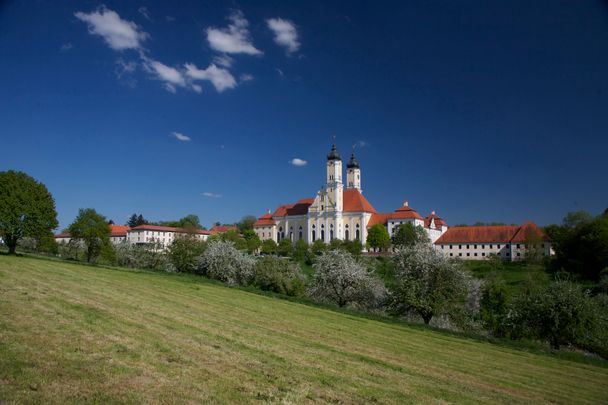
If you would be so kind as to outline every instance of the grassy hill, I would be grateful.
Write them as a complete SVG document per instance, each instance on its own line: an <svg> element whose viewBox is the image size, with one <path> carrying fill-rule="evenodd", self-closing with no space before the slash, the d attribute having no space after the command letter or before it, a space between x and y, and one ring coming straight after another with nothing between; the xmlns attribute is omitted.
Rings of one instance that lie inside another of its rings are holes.
<svg viewBox="0 0 608 405"><path fill-rule="evenodd" d="M271 401L290 403L323 402L358 403L380 402L385 403L455 402L462 403L608 403L608 367L566 360L545 354L532 353L425 329L378 321L254 294L183 276L100 268L37 259L0 256L0 401L53 403L78 402L238 402Z"/></svg>

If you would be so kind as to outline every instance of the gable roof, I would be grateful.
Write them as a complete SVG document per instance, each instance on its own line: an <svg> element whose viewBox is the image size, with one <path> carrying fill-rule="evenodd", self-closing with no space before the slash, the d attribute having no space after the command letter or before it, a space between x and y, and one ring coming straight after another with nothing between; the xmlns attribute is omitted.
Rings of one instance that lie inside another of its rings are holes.
<svg viewBox="0 0 608 405"><path fill-rule="evenodd" d="M126 236L127 233L130 228L129 226L117 225L110 225L110 236L113 237L121 237Z"/></svg>
<svg viewBox="0 0 608 405"><path fill-rule="evenodd" d="M410 207L408 201L405 201L402 206L396 209L393 214L391 218L396 219L416 219L423 220L422 216L416 211Z"/></svg>
<svg viewBox="0 0 608 405"><path fill-rule="evenodd" d="M431 220L434 220L435 228L439 228L443 226L447 226L447 225L443 219L436 215L435 211L432 211L430 215L425 218L425 227L430 228L431 224Z"/></svg>
<svg viewBox="0 0 608 405"><path fill-rule="evenodd" d="M238 228L234 225L216 225L211 228L209 232L212 234L222 233L230 231L236 231L237 229Z"/></svg>
<svg viewBox="0 0 608 405"><path fill-rule="evenodd" d="M343 212L362 212L377 213L376 209L373 207L361 193L358 189L347 189L343 191Z"/></svg>
<svg viewBox="0 0 608 405"><path fill-rule="evenodd" d="M272 215L269 211L268 213L258 218L258 220L254 223L254 227L259 226L271 226L276 225L276 221L272 218Z"/></svg>
<svg viewBox="0 0 608 405"><path fill-rule="evenodd" d="M540 237L544 239L544 234L533 222L529 222L521 226L512 225L490 226L453 227L448 229L434 244L459 243L521 243L525 241L527 232L537 232Z"/></svg>

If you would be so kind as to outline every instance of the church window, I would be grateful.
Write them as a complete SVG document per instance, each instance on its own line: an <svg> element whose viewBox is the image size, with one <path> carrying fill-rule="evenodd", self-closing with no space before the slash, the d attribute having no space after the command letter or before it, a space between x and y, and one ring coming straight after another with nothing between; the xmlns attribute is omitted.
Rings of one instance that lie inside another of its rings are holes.
<svg viewBox="0 0 608 405"><path fill-rule="evenodd" d="M333 242L334 236L334 232L332 228L330 231L330 240L332 240Z"/></svg>
<svg viewBox="0 0 608 405"><path fill-rule="evenodd" d="M314 242L316 239L316 232L313 228L312 235L312 241Z"/></svg>
<svg viewBox="0 0 608 405"><path fill-rule="evenodd" d="M321 240L325 240L325 232L322 228L321 233Z"/></svg>
<svg viewBox="0 0 608 405"><path fill-rule="evenodd" d="M348 240L349 240L349 231L347 228L345 231L345 239Z"/></svg>

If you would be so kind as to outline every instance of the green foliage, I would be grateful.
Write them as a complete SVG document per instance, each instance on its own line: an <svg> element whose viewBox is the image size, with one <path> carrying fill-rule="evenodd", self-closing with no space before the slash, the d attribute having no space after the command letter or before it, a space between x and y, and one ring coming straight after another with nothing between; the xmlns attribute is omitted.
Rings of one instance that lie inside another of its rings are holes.
<svg viewBox="0 0 608 405"><path fill-rule="evenodd" d="M58 245L58 253L60 257L67 260L76 261L82 261L86 258L86 253L82 241L74 239L71 239L68 243L63 242Z"/></svg>
<svg viewBox="0 0 608 405"><path fill-rule="evenodd" d="M159 221L158 225L171 227L175 227L187 229L203 229L198 216L194 214L190 214L176 221Z"/></svg>
<svg viewBox="0 0 608 405"><path fill-rule="evenodd" d="M391 310L398 315L405 315L411 312L418 314L427 325L435 315L446 315L455 320L461 316L468 293L468 276L461 268L459 262L447 260L443 255L437 252L429 245L425 243L399 250L395 257L395 282L392 288L392 298Z"/></svg>
<svg viewBox="0 0 608 405"><path fill-rule="evenodd" d="M253 281L253 285L265 291L271 291L282 294L292 296L302 296L305 290L305 280L296 264L290 260L271 256L267 256L257 260L255 267L255 276Z"/></svg>
<svg viewBox="0 0 608 405"><path fill-rule="evenodd" d="M261 252L264 254L276 254L277 252L278 246L274 240L270 239L267 239L262 242L261 248Z"/></svg>
<svg viewBox="0 0 608 405"><path fill-rule="evenodd" d="M159 246L153 245L138 245L129 243L125 241L114 247L114 260L113 264L124 267L140 269L147 269L161 271L175 271L174 267L168 260L168 256L161 250Z"/></svg>
<svg viewBox="0 0 608 405"><path fill-rule="evenodd" d="M316 239L311 246L311 252L315 255L320 255L324 252L327 251L328 247L323 240L319 239Z"/></svg>
<svg viewBox="0 0 608 405"><path fill-rule="evenodd" d="M396 230L393 240L393 244L397 247L403 248L412 246L418 243L430 243L430 240L425 230L420 226L414 226L414 223L407 222L407 223L399 225Z"/></svg>
<svg viewBox="0 0 608 405"><path fill-rule="evenodd" d="M307 243L302 239L300 239L294 244L293 257L295 261L300 262L304 262L312 265L312 257L311 252Z"/></svg>
<svg viewBox="0 0 608 405"><path fill-rule="evenodd" d="M587 213L583 212L568 213L562 227L554 226L548 227L546 231L555 250L555 256L551 263L551 268L556 272L562 270L578 275L583 278L598 281L601 271L608 266L608 216L603 215L593 218Z"/></svg>
<svg viewBox="0 0 608 405"><path fill-rule="evenodd" d="M507 321L510 328L511 338L530 338L549 342L554 349L559 349L561 345L579 345L589 340L588 333L596 327L598 311L594 307L594 303L588 293L581 288L581 286L568 281L555 281L545 287L537 288L532 287L514 299L510 309Z"/></svg>
<svg viewBox="0 0 608 405"><path fill-rule="evenodd" d="M133 213L127 222L127 225L132 228L137 226L144 225L149 223L143 216L142 214L137 215L136 213Z"/></svg>
<svg viewBox="0 0 608 405"><path fill-rule="evenodd" d="M40 238L49 234L58 225L54 199L44 184L38 182L23 172L10 170L0 173L0 235L9 250L9 254L15 254L18 241L24 237Z"/></svg>
<svg viewBox="0 0 608 405"><path fill-rule="evenodd" d="M243 233L248 230L253 230L253 226L257 220L256 216L250 215L245 215L237 224L238 232Z"/></svg>
<svg viewBox="0 0 608 405"><path fill-rule="evenodd" d="M504 323L504 319L508 311L509 295L507 288L502 278L497 274L488 278L484 284L480 304L480 315L483 327L497 337L505 336L506 332Z"/></svg>
<svg viewBox="0 0 608 405"><path fill-rule="evenodd" d="M293 252L293 244L291 240L284 238L286 239L283 239L279 242L277 251L279 255L284 257L291 256Z"/></svg>
<svg viewBox="0 0 608 405"><path fill-rule="evenodd" d="M237 231L233 230L228 231L219 233L212 235L208 238L208 242L220 241L229 242L233 244L236 249L241 250L248 250L249 246L246 239L241 236Z"/></svg>
<svg viewBox="0 0 608 405"><path fill-rule="evenodd" d="M391 239L385 226L381 224L376 224L369 229L367 237L366 243L368 247L375 250L386 251L390 246Z"/></svg>
<svg viewBox="0 0 608 405"><path fill-rule="evenodd" d="M261 246L262 242L253 229L247 229L243 231L243 238L245 239L247 247L247 251L251 254L255 253Z"/></svg>
<svg viewBox="0 0 608 405"><path fill-rule="evenodd" d="M86 251L86 259L88 263L96 260L102 252L107 256L110 252L112 248L109 238L110 230L105 217L99 214L91 207L86 209L80 209L78 215L72 224L68 227L68 231L71 235L72 239L84 241Z"/></svg>
<svg viewBox="0 0 608 405"><path fill-rule="evenodd" d="M196 269L197 259L204 251L206 246L205 242L198 239L192 235L186 234L185 236L176 238L169 247L166 252L168 259L177 272L190 273L194 273Z"/></svg>

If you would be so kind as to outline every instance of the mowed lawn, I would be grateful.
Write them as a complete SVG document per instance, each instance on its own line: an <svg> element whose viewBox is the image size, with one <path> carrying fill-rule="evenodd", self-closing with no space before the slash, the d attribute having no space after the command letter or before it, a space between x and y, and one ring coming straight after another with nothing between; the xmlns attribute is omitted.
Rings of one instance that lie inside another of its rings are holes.
<svg viewBox="0 0 608 405"><path fill-rule="evenodd" d="M255 294L181 276L99 268L45 260L0 256L0 402L74 403L91 402L198 402L215 403L270 402L293 403L438 403L608 403L608 368L556 358L550 355L536 354L419 328L386 323Z"/></svg>

